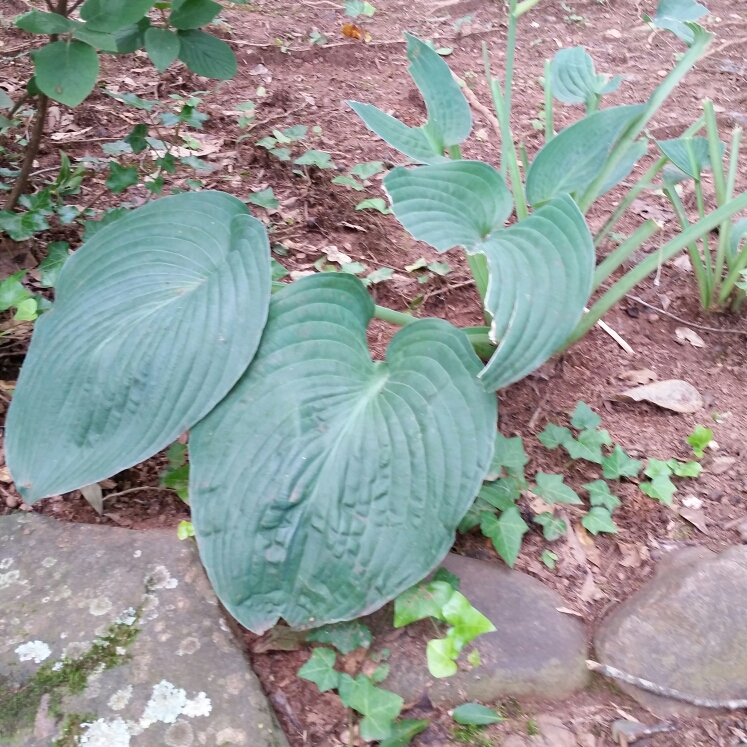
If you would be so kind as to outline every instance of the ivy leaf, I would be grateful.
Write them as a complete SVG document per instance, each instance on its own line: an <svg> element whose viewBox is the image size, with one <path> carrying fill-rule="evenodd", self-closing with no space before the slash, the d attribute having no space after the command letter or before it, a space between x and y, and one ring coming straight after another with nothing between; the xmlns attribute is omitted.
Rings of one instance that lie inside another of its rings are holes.
<svg viewBox="0 0 747 747"><path fill-rule="evenodd" d="M621 505L621 501L615 495L611 493L608 484L603 480L598 480L582 485L589 493L591 506L598 506L606 508L610 512Z"/></svg>
<svg viewBox="0 0 747 747"><path fill-rule="evenodd" d="M40 278L40 286L47 288L53 288L55 285L60 272L69 255L69 244L63 241L50 243L47 248L47 255L43 261L39 264Z"/></svg>
<svg viewBox="0 0 747 747"><path fill-rule="evenodd" d="M454 591L442 609L443 618L454 627L448 633L457 651L461 651L465 645L481 634L497 630L492 622L475 608L460 592Z"/></svg>
<svg viewBox="0 0 747 747"><path fill-rule="evenodd" d="M378 683L383 682L387 678L389 674L390 668L388 664L382 664L373 671L370 677L373 682Z"/></svg>
<svg viewBox="0 0 747 747"><path fill-rule="evenodd" d="M636 477L640 471L642 466L642 462L629 457L619 445L616 445L610 455L602 459L603 475L605 479L618 479L622 477Z"/></svg>
<svg viewBox="0 0 747 747"><path fill-rule="evenodd" d="M668 476L659 475L650 482L644 482L639 485L642 492L666 505L671 507L673 503L672 498L677 489L674 484Z"/></svg>
<svg viewBox="0 0 747 747"><path fill-rule="evenodd" d="M30 292L20 281L27 272L23 270L9 276L0 282L0 312L5 311L13 307L17 307L24 301L32 297Z"/></svg>
<svg viewBox="0 0 747 747"><path fill-rule="evenodd" d="M447 582L434 580L427 584L418 584L403 592L395 598L394 628L399 628L421 619L432 617L440 620L444 620L442 611L444 606L455 592L453 587Z"/></svg>
<svg viewBox="0 0 747 747"><path fill-rule="evenodd" d="M702 467L697 461L691 461L683 463L675 459L670 459L667 463L675 476L686 478L697 478L702 471Z"/></svg>
<svg viewBox="0 0 747 747"><path fill-rule="evenodd" d="M25 213L18 213L4 210L0 210L0 230L6 232L12 240L17 242L24 241L32 237L36 233L50 228L44 216L40 213L36 211L29 211Z"/></svg>
<svg viewBox="0 0 747 747"><path fill-rule="evenodd" d="M555 569L558 558L556 554L546 548L542 553L540 557L541 562L548 568L551 570Z"/></svg>
<svg viewBox="0 0 747 747"><path fill-rule="evenodd" d="M383 198L369 198L359 203L355 206L355 210L358 211L368 209L372 209L384 214L389 214L392 212Z"/></svg>
<svg viewBox="0 0 747 747"><path fill-rule="evenodd" d="M551 512L544 512L534 517L534 522L542 526L545 539L550 542L557 540L565 534L567 530L567 525L565 521L556 517Z"/></svg>
<svg viewBox="0 0 747 747"><path fill-rule="evenodd" d="M394 723L389 737L380 742L379 747L406 747L416 735L422 732L428 727L429 723L428 719L414 720L404 720Z"/></svg>
<svg viewBox="0 0 747 747"><path fill-rule="evenodd" d="M543 431L538 436L538 440L548 449L554 449L564 445L568 442L574 440L571 431L566 427L561 427L550 422Z"/></svg>
<svg viewBox="0 0 747 747"><path fill-rule="evenodd" d="M464 725L487 725L504 721L505 719L494 710L485 706L475 703L465 703L454 709L452 716L457 723Z"/></svg>
<svg viewBox="0 0 747 747"><path fill-rule="evenodd" d="M375 686L371 679L360 673L354 680L355 686L351 688L348 701L350 706L364 717L359 726L361 737L366 741L384 740L391 735L393 721L399 714L404 704L404 700L397 694Z"/></svg>
<svg viewBox="0 0 747 747"><path fill-rule="evenodd" d="M601 423L601 417L590 408L586 403L579 401L576 406L572 415L571 424L575 428L581 430L593 430L599 427Z"/></svg>
<svg viewBox="0 0 747 747"><path fill-rule="evenodd" d="M184 520L179 523L177 530L177 538L182 541L195 536L194 528L191 521Z"/></svg>
<svg viewBox="0 0 747 747"><path fill-rule="evenodd" d="M487 484L484 484L477 496L499 510L503 511L513 506L520 496L520 484L517 478L513 477L506 477Z"/></svg>
<svg viewBox="0 0 747 747"><path fill-rule="evenodd" d="M644 473L649 478L654 479L657 477L668 477L673 474L673 470L668 461L661 461L653 458L649 458Z"/></svg>
<svg viewBox="0 0 747 747"><path fill-rule="evenodd" d="M686 442L691 446L696 457L701 459L704 455L704 450L712 440L714 431L699 424L695 426L695 427L691 435L687 438Z"/></svg>
<svg viewBox="0 0 747 747"><path fill-rule="evenodd" d="M310 631L306 638L310 642L329 644L335 647L341 654L346 655L359 648L369 648L372 640L371 631L366 625L358 620L343 622L325 625Z"/></svg>
<svg viewBox="0 0 747 747"><path fill-rule="evenodd" d="M325 648L316 648L309 659L299 670L297 674L301 678L315 683L321 693L338 687L340 680L340 673L333 669L336 659L336 654L332 650Z"/></svg>
<svg viewBox="0 0 747 747"><path fill-rule="evenodd" d="M525 452L521 436L506 438L499 431L496 436L493 458L489 470L489 475L492 474L499 476L503 467L506 471L509 476L524 478L524 468L529 460Z"/></svg>
<svg viewBox="0 0 747 747"><path fill-rule="evenodd" d="M146 138L148 134L148 128L146 124L141 123L136 125L129 134L125 137L123 142L127 143L135 154L138 154L147 149L148 145Z"/></svg>
<svg viewBox="0 0 747 747"><path fill-rule="evenodd" d="M316 150L309 150L294 161L294 165L300 165L315 166L320 169L326 169L335 168L335 164L332 161L329 153Z"/></svg>
<svg viewBox="0 0 747 747"><path fill-rule="evenodd" d="M555 503L576 504L581 504L582 502L578 495L568 486L564 484L564 476L557 474L547 474L539 472L535 475L536 486L532 491L546 502L551 504Z"/></svg>
<svg viewBox="0 0 747 747"><path fill-rule="evenodd" d="M593 506L590 510L581 520L581 524L586 530L595 535L601 532L610 533L617 533L617 528L608 509L601 506Z"/></svg>
<svg viewBox="0 0 747 747"><path fill-rule="evenodd" d="M509 566L513 567L520 551L523 536L529 529L516 505L504 510L499 518L488 512L484 512L481 517L481 529L484 535L491 539L497 552Z"/></svg>
<svg viewBox="0 0 747 747"><path fill-rule="evenodd" d="M461 583L460 578L443 567L440 567L433 576L433 581L448 583L455 591L459 590Z"/></svg>
<svg viewBox="0 0 747 747"><path fill-rule="evenodd" d="M269 187L269 188L250 194L247 201L251 204L264 208L268 210L273 210L279 208L279 201L275 198L273 188Z"/></svg>
<svg viewBox="0 0 747 747"><path fill-rule="evenodd" d="M119 194L128 188L137 184L138 180L138 175L137 168L133 166L129 167L120 166L116 161L111 161L109 167L109 176L105 183L107 188L114 194Z"/></svg>
<svg viewBox="0 0 747 747"><path fill-rule="evenodd" d="M607 430L601 430L585 430L580 433L577 440L571 439L562 445L568 452L572 459L583 459L601 465L603 457L601 449L601 445L610 445L611 438Z"/></svg>
<svg viewBox="0 0 747 747"><path fill-rule="evenodd" d="M350 170L350 174L359 178L364 181L370 178L384 170L384 164L380 161L373 161L375 162L361 163L357 164Z"/></svg>
<svg viewBox="0 0 747 747"><path fill-rule="evenodd" d="M455 660L458 656L459 652L455 650L452 640L446 638L444 639L433 639L428 641L427 646L427 663L428 669L432 676L439 678L443 678L451 676L457 672L457 665Z"/></svg>
<svg viewBox="0 0 747 747"><path fill-rule="evenodd" d="M350 187L358 191L364 191L364 186L360 182L353 177L348 175L340 175L332 178L332 183Z"/></svg>

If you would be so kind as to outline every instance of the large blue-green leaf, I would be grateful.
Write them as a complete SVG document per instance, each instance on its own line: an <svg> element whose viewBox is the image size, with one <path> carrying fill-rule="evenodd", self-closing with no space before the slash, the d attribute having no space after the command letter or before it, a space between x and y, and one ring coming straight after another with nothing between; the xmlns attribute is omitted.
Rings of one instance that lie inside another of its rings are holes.
<svg viewBox="0 0 747 747"><path fill-rule="evenodd" d="M407 41L407 52L411 63L408 69L425 100L429 120L420 128L411 128L372 105L351 101L347 102L361 118L367 127L393 147L417 162L431 164L445 161L444 151L447 147L458 144L468 137L472 126L472 119L469 105L445 62L431 47L410 34L405 34Z"/></svg>
<svg viewBox="0 0 747 747"><path fill-rule="evenodd" d="M439 251L445 251L457 245L473 253L490 233L503 227L513 208L511 195L501 175L490 165L477 161L458 160L437 165L424 166L412 169L398 167L389 172L383 181L391 200L393 213L407 230L417 239L428 243Z"/></svg>
<svg viewBox="0 0 747 747"><path fill-rule="evenodd" d="M361 118L368 128L397 150L401 152L417 162L432 164L448 161L445 156L434 148L422 128L416 128L410 127L372 105L353 101L346 102Z"/></svg>
<svg viewBox="0 0 747 747"><path fill-rule="evenodd" d="M490 337L499 346L480 376L487 389L498 389L521 379L547 359L568 337L580 318L591 292L595 257L592 237L583 216L570 196L563 195L554 199L524 220L490 236L483 246L488 261L490 281L485 299L485 308L493 316Z"/></svg>
<svg viewBox="0 0 747 747"><path fill-rule="evenodd" d="M350 274L326 273L299 280L273 296L267 325L256 358L226 399L192 430L190 492L194 524L203 564L220 599L235 618L256 633L270 628L281 616L293 627L307 628L357 617L374 610L422 578L440 562L453 541L456 526L472 502L487 471L495 437L496 400L476 380L481 367L463 332L440 319L419 320L398 331L389 345L386 361L371 362L365 332L375 307L361 282Z"/></svg>
<svg viewBox="0 0 747 747"><path fill-rule="evenodd" d="M637 163L648 152L648 141L645 139L641 139L630 144L629 148L613 170L601 188L599 194L600 196L611 190L631 174Z"/></svg>
<svg viewBox="0 0 747 747"><path fill-rule="evenodd" d="M655 17L652 19L644 14L643 19L651 23L658 28L669 30L690 45L694 39L694 33L688 24L708 14L708 9L694 0L660 0Z"/></svg>
<svg viewBox="0 0 747 747"><path fill-rule="evenodd" d="M550 74L550 85L553 96L564 103L573 104L588 104L598 96L617 90L622 79L620 75L608 81L605 75L600 75L595 72L593 60L583 47L573 47L559 50L556 54L552 62Z"/></svg>
<svg viewBox="0 0 747 747"><path fill-rule="evenodd" d="M561 194L578 192L589 186L601 171L615 143L631 121L643 112L645 105L629 105L608 108L590 115L563 130L540 150L528 170L526 182L526 196L529 203L535 207Z"/></svg>
<svg viewBox="0 0 747 747"><path fill-rule="evenodd" d="M424 98L428 114L428 121L424 128L427 134L441 152L446 147L459 144L469 136L472 126L472 118L469 105L445 61L434 49L411 34L405 33L407 41L407 56L411 63L408 70Z"/></svg>
<svg viewBox="0 0 747 747"><path fill-rule="evenodd" d="M66 262L58 278L56 302L38 321L8 414L6 440L6 461L18 488L28 503L96 482L148 458L165 447L210 411L227 393L253 359L265 323L270 293L270 258L268 241L262 223L251 217L242 201L223 193L205 192L165 197L136 210L99 231Z"/></svg>
<svg viewBox="0 0 747 747"><path fill-rule="evenodd" d="M708 141L705 137L694 137L690 138L681 138L663 141L655 141L662 152L680 171L696 180L700 180L702 171L712 169ZM719 150L722 158L725 151L725 143L719 142Z"/></svg>

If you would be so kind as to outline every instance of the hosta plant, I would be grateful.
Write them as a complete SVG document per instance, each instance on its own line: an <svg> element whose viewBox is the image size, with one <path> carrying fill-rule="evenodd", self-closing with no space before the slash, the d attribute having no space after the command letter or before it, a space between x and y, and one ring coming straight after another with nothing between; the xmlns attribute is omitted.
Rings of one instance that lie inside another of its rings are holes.
<svg viewBox="0 0 747 747"><path fill-rule="evenodd" d="M395 215L409 232L441 251L463 246L484 303L487 326L462 330L441 319L419 318L374 305L363 283L352 274L329 272L303 278L272 294L272 267L267 233L240 200L219 192L185 193L156 200L99 229L64 265L57 280L55 305L40 317L8 412L5 460L27 503L95 483L158 453L189 429L189 491L195 535L210 579L227 609L250 630L264 631L281 618L301 629L354 618L377 608L426 576L442 559L494 462L511 477L512 456L496 438L496 390L520 379L579 336L624 292L670 257L747 205L747 196L730 199L624 276L584 315L591 294L656 227L649 221L595 268L594 240L584 215L594 200L630 173L644 149L640 136L663 100L702 53L711 36L693 24L691 47L645 104L600 109L600 98L614 85L596 75L567 77L563 95L572 96L572 79L588 116L549 140L528 168L525 184L509 129L515 22L531 2L511 6L506 83L489 78L504 135L502 168L458 158L472 124L469 106L443 59L426 44L409 35L410 72L427 100L428 122L412 129L367 104L352 104L368 125L420 166L395 168L383 180ZM372 360L365 335L373 316L403 326L389 344L385 360Z"/></svg>

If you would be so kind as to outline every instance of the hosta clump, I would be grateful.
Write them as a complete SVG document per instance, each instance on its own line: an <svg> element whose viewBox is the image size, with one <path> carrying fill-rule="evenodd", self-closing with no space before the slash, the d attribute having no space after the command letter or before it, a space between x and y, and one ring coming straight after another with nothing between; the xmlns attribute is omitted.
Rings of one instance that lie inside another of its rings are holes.
<svg viewBox="0 0 747 747"><path fill-rule="evenodd" d="M376 309L362 282L352 275L323 273L285 287L271 298L270 247L263 227L238 199L215 191L169 196L140 208L100 230L71 257L60 273L54 307L39 319L6 422L6 460L17 486L28 503L99 481L155 454L190 428L190 498L197 541L211 581L224 604L242 623L259 632L271 627L281 616L293 626L310 627L358 616L374 609L424 577L443 557L488 468L496 432L496 399L476 378L482 366L465 333L440 319L416 320L393 337L385 361L371 361L365 331Z"/></svg>

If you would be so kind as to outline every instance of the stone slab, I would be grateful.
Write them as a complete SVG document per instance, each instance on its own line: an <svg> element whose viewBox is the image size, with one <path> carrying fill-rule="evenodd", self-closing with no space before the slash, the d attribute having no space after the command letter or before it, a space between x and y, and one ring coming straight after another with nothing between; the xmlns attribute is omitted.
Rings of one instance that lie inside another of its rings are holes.
<svg viewBox="0 0 747 747"><path fill-rule="evenodd" d="M140 628L132 644L115 649L125 662L103 671L99 665L81 693L62 697L61 712L87 715L77 743L84 747L193 747L287 747L287 742L239 645L231 633L201 565L194 541L179 542L173 530L136 531L91 525L62 523L32 513L0 517L0 694L40 680L36 673L45 665L60 669L74 659L91 656L91 645L112 630L129 625ZM0 743L23 747L50 747L60 735L61 723L45 695L33 723Z"/></svg>
<svg viewBox="0 0 747 747"><path fill-rule="evenodd" d="M493 702L509 696L529 696L550 699L561 699L584 687L588 681L587 652L584 629L578 620L557 610L568 605L557 593L529 575L492 563L449 554L441 565L461 579L460 590L476 608L492 621L497 631L479 636L473 643L480 653L481 666L462 669L450 678L434 679L427 670L424 646L414 654L411 645L393 646L389 674L384 687L399 693L408 702L417 702L426 691L434 704L451 707L470 700Z"/></svg>
<svg viewBox="0 0 747 747"><path fill-rule="evenodd" d="M691 696L715 700L747 698L747 546L735 546L717 555L705 549L690 548L673 553L660 562L653 578L608 617L597 632L595 644L599 661L661 686L672 688ZM713 710L703 710L679 701L662 698L620 681L619 686L650 711L663 718L679 715L713 714Z"/></svg>

